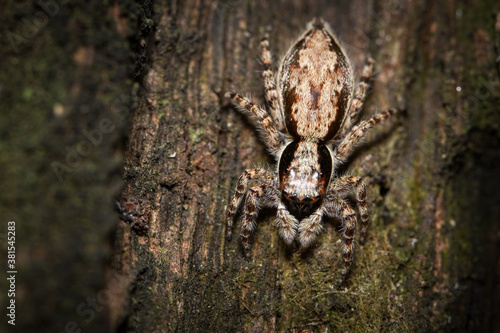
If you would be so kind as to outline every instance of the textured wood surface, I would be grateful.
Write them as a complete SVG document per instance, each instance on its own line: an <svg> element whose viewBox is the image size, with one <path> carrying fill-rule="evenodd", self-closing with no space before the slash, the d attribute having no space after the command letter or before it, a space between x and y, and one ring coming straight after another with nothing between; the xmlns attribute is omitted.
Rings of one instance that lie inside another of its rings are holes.
<svg viewBox="0 0 500 333"><path fill-rule="evenodd" d="M500 8L496 1L286 1L159 1L114 4L96 3L65 5L16 52L6 39L2 45L3 70L0 76L2 158L0 165L2 176L1 217L19 222L21 276L19 280L19 328L63 331L71 321L84 331L103 331L140 332L417 332L498 331L500 310L499 271L499 183L500 149L499 74ZM237 236L226 242L225 208L244 169L273 164L250 123L221 96L227 89L249 94L253 103L264 104L258 44L267 31L276 69L281 56L315 16L328 21L354 63L356 80L368 55L375 59L375 74L361 120L390 107L406 110L404 117L375 129L341 172L364 177L373 221L364 246L358 244L354 268L344 289L334 288L342 267L338 224L332 220L311 251L300 253L282 242L273 223L274 211L262 212L252 242L251 261L246 261ZM67 146L77 149L80 141L89 140L82 130L109 130L108 117L117 128L58 181L52 162L67 164ZM1 5L3 16L11 18L4 32L14 31L22 35L22 17L32 18L39 6ZM119 220L113 206L114 196L131 215L130 221ZM123 188L118 196L118 178L123 173ZM93 318L90 313L89 297L96 305ZM120 168L122 150L125 156L124 169Z"/></svg>

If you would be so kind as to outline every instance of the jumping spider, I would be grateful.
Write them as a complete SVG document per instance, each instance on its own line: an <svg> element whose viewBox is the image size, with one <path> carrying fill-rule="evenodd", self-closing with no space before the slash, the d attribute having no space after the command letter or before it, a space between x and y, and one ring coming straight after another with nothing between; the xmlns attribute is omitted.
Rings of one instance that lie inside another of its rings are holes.
<svg viewBox="0 0 500 333"><path fill-rule="evenodd" d="M355 124L365 98L373 68L374 61L369 58L363 70L362 77L355 90L351 64L345 53L328 26L320 20L313 20L305 33L288 51L282 62L277 83L271 68L271 57L267 36L261 43L261 56L264 67L263 76L269 112L236 93L229 92L225 94L241 111L249 113L256 121L260 134L268 149L277 161L277 173L261 168L247 169L239 178L235 193L227 209L227 234L230 239L233 221L239 205L244 201L241 231L241 239L246 256L249 257L249 236L255 227L258 211L263 206L277 208L276 224L285 243L290 244L297 238L302 248L308 247L322 230L322 215L339 218L342 226L344 268L341 273L341 283L350 272L354 250L354 240L357 229L355 212L345 199L351 195L355 196L361 219L360 243L364 242L370 218L369 210L367 206L365 185L360 177L352 176L333 178L340 164L346 161L367 130L396 112L391 109L380 113L368 120Z"/></svg>

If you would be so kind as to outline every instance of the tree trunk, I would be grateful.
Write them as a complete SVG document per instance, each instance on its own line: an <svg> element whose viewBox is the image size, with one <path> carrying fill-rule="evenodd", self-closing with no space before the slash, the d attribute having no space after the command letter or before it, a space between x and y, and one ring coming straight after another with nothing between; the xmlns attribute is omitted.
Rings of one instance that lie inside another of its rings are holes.
<svg viewBox="0 0 500 333"><path fill-rule="evenodd" d="M17 328L45 327L62 332L74 320L82 330L106 331L102 312L106 304L112 330L122 332L490 332L499 331L500 291L498 285L500 268L500 191L500 148L500 5L494 0L474 1L321 1L157 1L118 4L60 5L59 12L49 19L47 29L21 47L22 55L8 55L6 63L15 64L18 56L31 61L24 69L40 70L49 85L26 83L10 69L1 74L0 94L15 97L5 101L9 109L44 109L43 117L18 116L31 126L23 138L37 143L44 127L49 129L33 165L38 169L21 180L5 179L5 188L33 206L21 213L11 212L16 201L2 196L3 217L19 221L21 239L30 242L18 255L25 268L18 298L31 322ZM376 60L374 80L361 119L393 106L404 111L402 115L376 127L341 172L364 177L372 220L365 245L357 244L354 268L344 287L335 287L342 267L339 225L329 221L315 246L303 254L281 240L276 229L273 209L261 212L252 240L251 259L246 261L239 240L239 222L233 227L234 239L226 241L225 210L241 172L256 165L275 166L250 122L221 97L221 92L229 90L252 96L252 101L264 106L259 49L260 40L268 30L276 73L280 57L316 16L329 23L341 40L354 65L357 79L368 55ZM120 134L128 108L132 108L121 195L121 219L113 232L113 254L105 272L100 264L106 256L106 237L115 221L111 206L116 183ZM99 139L95 128L106 134L110 124L116 126L91 154L69 166L67 156L83 140ZM0 164L4 175L23 174L13 167L27 162L23 154L37 145L25 142ZM54 49L62 53L61 63L54 63ZM16 17L28 16L25 11L17 4ZM134 57L127 58L130 51L124 41L131 41ZM2 126L2 134L10 136L12 127ZM28 195L33 184L41 188ZM50 62L40 55L51 55Z"/></svg>
<svg viewBox="0 0 500 333"><path fill-rule="evenodd" d="M497 219L500 211L495 208L498 158L498 90L491 89L500 82L495 67L493 2L477 4L422 2L386 2L342 1L332 4L318 0L285 4L267 2L225 1L210 3L192 0L181 3L154 3L149 67L145 75L139 105L133 117L121 202L138 211L132 223L121 222L116 245L115 269L131 277L129 292L121 302L127 306L113 309L114 324L124 331L237 331L262 332L285 331L491 331L500 328L495 321L499 301L487 295L497 295L495 264L498 260ZM272 212L260 215L249 262L245 261L238 238L225 242L224 211L240 173L256 163L272 163L251 125L216 93L230 89L253 95L253 101L263 105L263 92L258 61L258 43L269 26L271 47L275 55L282 55L313 17L323 17L340 37L358 70L369 54L376 58L376 75L364 117L391 106L407 110L407 117L373 131L346 171L365 178L374 220L365 246L357 246L356 264L345 289L334 288L341 268L339 234L334 224L328 225L316 246L304 255L286 247L277 235Z"/></svg>

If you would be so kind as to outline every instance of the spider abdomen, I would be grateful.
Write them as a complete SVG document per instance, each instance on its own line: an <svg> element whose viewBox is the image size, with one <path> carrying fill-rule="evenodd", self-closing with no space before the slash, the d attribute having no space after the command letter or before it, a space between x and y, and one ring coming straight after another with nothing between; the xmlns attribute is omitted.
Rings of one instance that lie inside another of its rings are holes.
<svg viewBox="0 0 500 333"><path fill-rule="evenodd" d="M284 59L279 76L279 93L283 107L287 131L295 138L310 137L326 141L332 139L338 133L350 104L353 88L353 82L351 66L337 40L322 24L316 23L312 27L288 52Z"/></svg>

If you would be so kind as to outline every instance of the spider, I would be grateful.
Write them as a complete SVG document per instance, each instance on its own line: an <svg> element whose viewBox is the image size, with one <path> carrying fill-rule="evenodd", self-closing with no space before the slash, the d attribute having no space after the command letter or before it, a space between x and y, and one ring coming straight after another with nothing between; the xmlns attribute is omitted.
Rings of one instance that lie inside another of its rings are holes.
<svg viewBox="0 0 500 333"><path fill-rule="evenodd" d="M281 64L277 82L271 68L271 57L267 35L261 42L261 59L264 66L263 75L268 112L241 95L231 92L226 92L225 97L230 98L237 108L256 120L256 126L268 150L277 160L277 172L261 168L247 169L237 181L236 191L227 208L227 238L231 238L233 222L239 206L243 203L241 240L246 256L250 256L249 238L256 225L256 218L261 207L277 208L276 223L281 237L287 245L298 239L301 248L307 248L323 229L322 220L323 216L338 218L341 222L342 252L344 264L341 274L340 282L344 281L351 269L354 253L354 241L357 228L356 212L345 199L354 195L361 218L360 243L364 242L370 219L370 215L366 200L366 189L361 177L353 176L334 177L339 166L346 161L367 130L395 113L395 109L389 109L355 125L366 95L374 64L370 57L363 70L361 79L355 89L351 65L345 53L328 26L321 20L313 20L306 31L287 52Z"/></svg>

